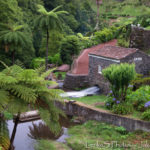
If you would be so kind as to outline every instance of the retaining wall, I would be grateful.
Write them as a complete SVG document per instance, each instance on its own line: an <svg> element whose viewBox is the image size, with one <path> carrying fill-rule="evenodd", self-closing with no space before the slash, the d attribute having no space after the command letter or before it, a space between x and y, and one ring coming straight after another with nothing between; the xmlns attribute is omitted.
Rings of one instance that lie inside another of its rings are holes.
<svg viewBox="0 0 150 150"><path fill-rule="evenodd" d="M88 75L84 74L86 75L71 74L73 73L67 73L66 76L66 78L65 78L63 87L67 89L71 89L72 90L76 88L88 87L89 85L89 80Z"/></svg>
<svg viewBox="0 0 150 150"><path fill-rule="evenodd" d="M78 102L72 102L65 100L65 105L59 102L56 102L56 106L64 110L67 115L80 116L86 119L86 121L89 120L95 120L97 121L109 123L118 126L122 126L128 130L129 131L141 130L146 131L150 131L150 122L140 120L131 118L129 118L122 116L110 113L104 110L93 108L95 107L88 106L82 103Z"/></svg>

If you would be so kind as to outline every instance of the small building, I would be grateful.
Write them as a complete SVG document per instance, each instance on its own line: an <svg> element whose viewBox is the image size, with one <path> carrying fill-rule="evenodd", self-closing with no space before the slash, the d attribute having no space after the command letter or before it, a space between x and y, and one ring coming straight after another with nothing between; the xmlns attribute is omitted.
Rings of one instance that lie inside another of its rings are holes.
<svg viewBox="0 0 150 150"><path fill-rule="evenodd" d="M114 46L106 46L96 51L89 53L89 84L92 85L98 85L101 89L102 93L106 94L109 90L109 84L104 78L102 74L102 70L112 64L129 63L135 63L135 66L136 72L141 74L146 75L150 72L150 56L139 50L135 48L126 48Z"/></svg>

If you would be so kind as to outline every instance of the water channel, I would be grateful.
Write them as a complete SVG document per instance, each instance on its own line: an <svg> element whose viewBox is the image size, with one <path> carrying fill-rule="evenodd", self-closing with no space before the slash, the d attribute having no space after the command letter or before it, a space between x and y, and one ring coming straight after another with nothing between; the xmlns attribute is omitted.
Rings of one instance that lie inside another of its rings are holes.
<svg viewBox="0 0 150 150"><path fill-rule="evenodd" d="M13 146L15 147L15 150L35 150L34 147L37 141L37 139L47 139L54 140L58 142L65 143L66 141L65 139L69 137L68 133L68 129L69 127L77 124L70 121L71 119L69 116L66 120L65 118L60 118L60 123L62 127L62 130L59 136L56 137L49 129L42 120L37 120L28 122L20 123L18 125L17 129ZM98 94L100 90L97 86L95 86L85 89L86 90L68 92L64 93L63 97L76 97L76 98L85 96ZM13 120L8 120L7 122L9 133L10 138L11 136L14 125Z"/></svg>
<svg viewBox="0 0 150 150"><path fill-rule="evenodd" d="M61 143L65 143L66 141L65 139L69 137L68 130L69 127L74 125L76 124L70 121L71 118L65 119L66 118L61 118L60 121L61 127L62 125L62 130L60 134L57 136L54 135L45 124L42 120L37 120L29 122L19 123L17 129L17 131L15 137L14 143L13 145L15 149L13 150L35 150L34 147L37 141L37 139L47 139L54 140ZM9 120L7 123L9 131L9 136L11 136L14 125L13 120Z"/></svg>

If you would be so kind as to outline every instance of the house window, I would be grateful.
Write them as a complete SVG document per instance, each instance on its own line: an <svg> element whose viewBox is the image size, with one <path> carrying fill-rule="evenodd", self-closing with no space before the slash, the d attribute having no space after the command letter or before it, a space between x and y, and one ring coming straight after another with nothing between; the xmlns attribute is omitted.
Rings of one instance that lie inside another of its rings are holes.
<svg viewBox="0 0 150 150"><path fill-rule="evenodd" d="M101 74L102 74L102 68L99 64L98 66L98 73Z"/></svg>
<svg viewBox="0 0 150 150"><path fill-rule="evenodd" d="M134 58L134 61L142 61L142 57L137 57L139 58Z"/></svg>

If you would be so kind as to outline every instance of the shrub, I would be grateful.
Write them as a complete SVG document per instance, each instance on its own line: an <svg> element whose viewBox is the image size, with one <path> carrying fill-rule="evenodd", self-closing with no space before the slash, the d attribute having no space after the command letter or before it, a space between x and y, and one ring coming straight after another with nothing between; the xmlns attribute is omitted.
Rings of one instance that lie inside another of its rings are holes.
<svg viewBox="0 0 150 150"><path fill-rule="evenodd" d="M119 104L113 105L112 112L116 114L126 115L127 114L131 114L133 111L133 106L131 104L127 103L121 103Z"/></svg>
<svg viewBox="0 0 150 150"><path fill-rule="evenodd" d="M38 57L40 58L34 58L31 63L31 67L35 69L40 67L45 64L45 60L46 59L42 58Z"/></svg>
<svg viewBox="0 0 150 150"><path fill-rule="evenodd" d="M71 64L73 60L73 56L77 55L79 53L80 47L79 42L79 38L77 36L73 35L69 36L67 36L63 41L61 46L60 55L62 62L67 64Z"/></svg>
<svg viewBox="0 0 150 150"><path fill-rule="evenodd" d="M119 46L128 48L129 46L129 41L124 40L126 39L121 38L117 40L117 43Z"/></svg>
<svg viewBox="0 0 150 150"><path fill-rule="evenodd" d="M128 87L130 83L136 76L135 66L133 63L132 65L125 63L118 65L115 64L111 65L107 68L102 71L103 74L106 79L110 82L113 95L117 100L125 101L127 93Z"/></svg>
<svg viewBox="0 0 150 150"><path fill-rule="evenodd" d="M130 102L132 102L133 105L136 110L140 111L144 111L148 108L146 106L145 108L146 101L147 103L150 99L150 86L144 86L142 87L128 95L127 98Z"/></svg>
<svg viewBox="0 0 150 150"><path fill-rule="evenodd" d="M105 103L106 108L108 109L112 109L112 108L115 103L115 99L114 101L113 97L108 97Z"/></svg>
<svg viewBox="0 0 150 150"><path fill-rule="evenodd" d="M99 42L99 43L108 41L112 39L113 39L113 34L111 29L104 28L102 31L99 31L95 32L95 40Z"/></svg>
<svg viewBox="0 0 150 150"><path fill-rule="evenodd" d="M132 85L133 84L135 89L137 89L142 86L145 85L150 85L150 77L145 77L144 79L142 75L138 75L138 79L137 77L136 79L132 81Z"/></svg>
<svg viewBox="0 0 150 150"><path fill-rule="evenodd" d="M142 119L145 120L150 121L150 109L148 110L146 110L146 111L142 113Z"/></svg>
<svg viewBox="0 0 150 150"><path fill-rule="evenodd" d="M115 130L120 133L120 134L125 135L128 133L126 129L124 127L120 126L118 127L116 127Z"/></svg>
<svg viewBox="0 0 150 150"><path fill-rule="evenodd" d="M52 57L53 56L48 56L48 63L59 65L63 64L62 63L62 59L61 61L60 54L58 53L56 54Z"/></svg>

